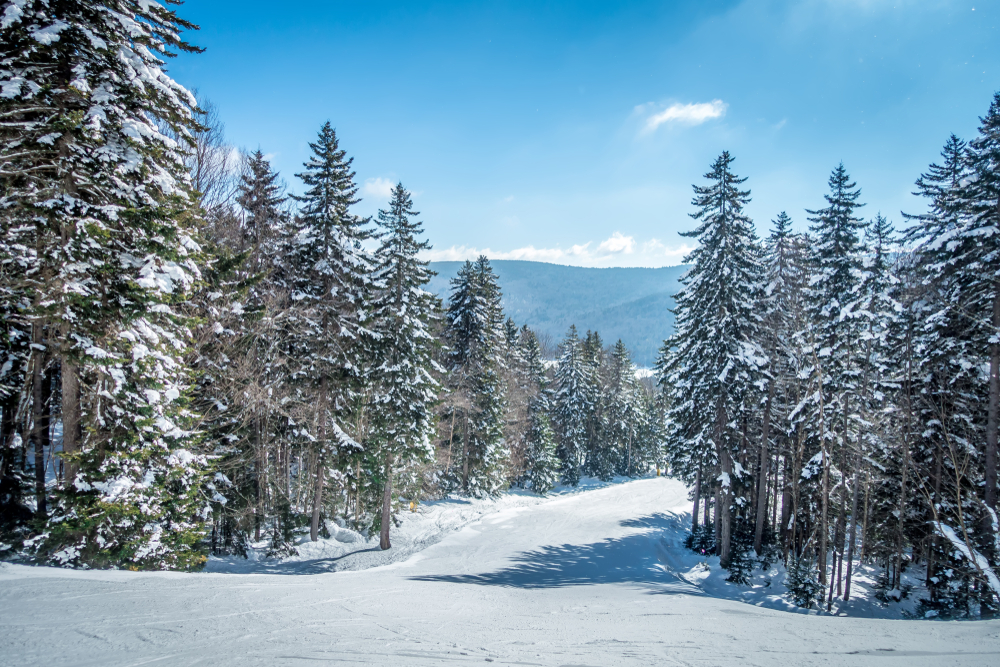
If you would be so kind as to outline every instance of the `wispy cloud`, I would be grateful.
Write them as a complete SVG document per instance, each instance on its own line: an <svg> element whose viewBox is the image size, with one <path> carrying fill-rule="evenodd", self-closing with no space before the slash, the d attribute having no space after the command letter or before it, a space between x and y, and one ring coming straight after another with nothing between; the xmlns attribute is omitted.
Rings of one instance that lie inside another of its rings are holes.
<svg viewBox="0 0 1000 667"><path fill-rule="evenodd" d="M653 132L661 125L669 123L676 123L690 125L698 125L712 119L724 116L729 105L719 99L705 103L692 103L686 104L676 103L659 112L648 117L644 128L646 132Z"/></svg>
<svg viewBox="0 0 1000 667"><path fill-rule="evenodd" d="M680 264L684 256L693 249L689 246L668 247L657 239L651 239L640 244L632 237L616 232L611 236L595 246L592 241L567 247L543 248L528 246L508 251L499 251L488 248L461 246L433 250L423 253L423 258L432 261L461 261L474 259L481 255L498 260L519 260L536 261L567 265L591 267L631 266L660 267Z"/></svg>
<svg viewBox="0 0 1000 667"><path fill-rule="evenodd" d="M362 187L362 194L375 198L387 199L391 196L392 190L395 186L395 182L386 178L379 177L367 179Z"/></svg>

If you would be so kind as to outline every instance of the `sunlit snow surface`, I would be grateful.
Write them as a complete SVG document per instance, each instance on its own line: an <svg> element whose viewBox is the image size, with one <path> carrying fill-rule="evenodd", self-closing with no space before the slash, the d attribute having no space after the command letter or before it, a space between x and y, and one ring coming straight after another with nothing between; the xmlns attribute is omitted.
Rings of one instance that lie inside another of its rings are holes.
<svg viewBox="0 0 1000 667"><path fill-rule="evenodd" d="M715 559L704 560L681 548L689 508L684 487L676 482L660 478L604 485L543 499L513 493L495 501L444 500L403 516L390 553L379 553L375 543L330 541L302 547L300 556L280 563L215 560L206 574L87 572L5 565L0 568L0 665L312 665L321 663L395 665L481 664L564 665L1000 665L1000 621L972 622L903 621L877 617L901 615L898 605L885 609L862 595L847 617L792 611L781 596L780 572L759 573L751 588L726 583ZM238 569L256 573L220 572Z"/></svg>

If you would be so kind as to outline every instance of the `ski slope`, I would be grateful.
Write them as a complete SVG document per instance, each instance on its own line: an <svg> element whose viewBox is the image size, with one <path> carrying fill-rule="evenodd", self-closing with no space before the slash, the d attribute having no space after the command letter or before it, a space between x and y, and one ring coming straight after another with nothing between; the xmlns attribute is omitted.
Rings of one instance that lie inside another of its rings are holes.
<svg viewBox="0 0 1000 667"><path fill-rule="evenodd" d="M972 622L908 621L796 613L769 607L784 603L760 593L748 604L737 599L746 592L723 582L709 560L707 572L677 545L686 521L686 489L677 482L655 477L544 499L511 495L494 504L446 502L425 509L421 516L405 517L399 533L406 558L366 569L338 569L334 564L375 553L358 544L338 555L260 567L263 573L208 572L196 574L75 571L7 565L0 568L0 665L282 665L349 664L394 665L562 665L1000 665L1000 621ZM461 528L454 512L471 522ZM377 562L359 560L351 567L363 567Z"/></svg>

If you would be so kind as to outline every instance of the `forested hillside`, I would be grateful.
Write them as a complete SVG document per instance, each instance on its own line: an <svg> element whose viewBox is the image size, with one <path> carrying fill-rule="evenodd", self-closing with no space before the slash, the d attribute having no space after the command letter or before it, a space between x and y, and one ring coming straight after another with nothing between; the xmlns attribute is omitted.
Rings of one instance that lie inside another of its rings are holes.
<svg viewBox="0 0 1000 667"><path fill-rule="evenodd" d="M586 268L527 261L493 260L492 264L503 292L503 306L506 312L517 321L528 325L541 336L554 343L561 339L572 324L582 331L598 330L609 340L621 339L632 352L637 365L649 368L654 364L659 347L673 329L673 296L679 289L679 280L687 267L641 268ZM430 268L439 274L429 282L429 289L444 299L448 295L450 281L461 267L462 262L432 262Z"/></svg>

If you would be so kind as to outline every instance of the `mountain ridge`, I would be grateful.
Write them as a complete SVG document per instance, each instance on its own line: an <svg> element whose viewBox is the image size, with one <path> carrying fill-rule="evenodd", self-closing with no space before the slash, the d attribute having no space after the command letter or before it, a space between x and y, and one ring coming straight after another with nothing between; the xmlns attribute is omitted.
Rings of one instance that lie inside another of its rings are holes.
<svg viewBox="0 0 1000 667"><path fill-rule="evenodd" d="M688 269L685 265L657 268L613 267L609 268L577 267L521 260L490 260L502 290L504 311L520 326L526 324L533 329L552 347L558 344L573 323L581 333L590 330L597 330L608 345L621 338L631 351L638 366L653 366L662 341L673 332L673 296L680 287L679 279ZM431 262L430 268L438 274L429 282L428 289L446 301L450 292L450 281L465 262Z"/></svg>

